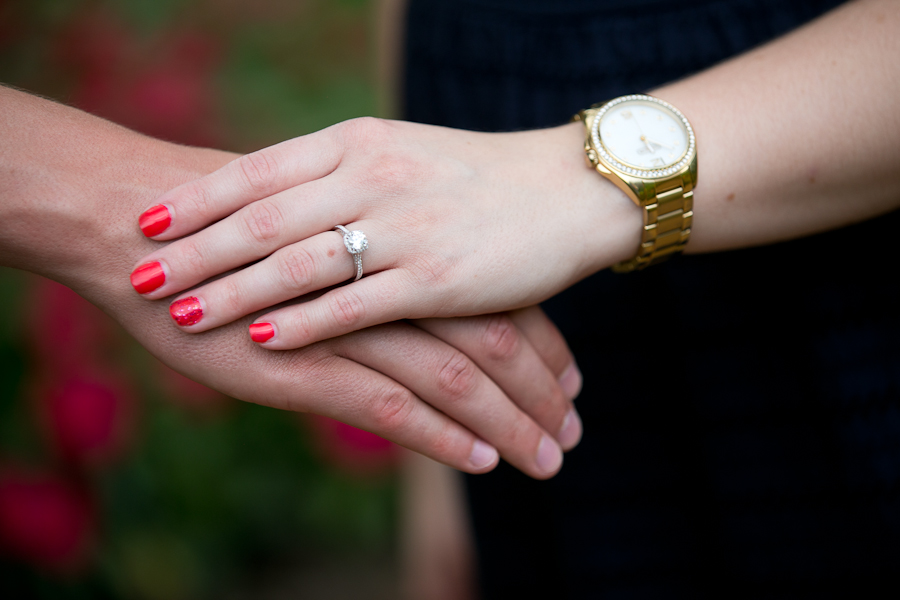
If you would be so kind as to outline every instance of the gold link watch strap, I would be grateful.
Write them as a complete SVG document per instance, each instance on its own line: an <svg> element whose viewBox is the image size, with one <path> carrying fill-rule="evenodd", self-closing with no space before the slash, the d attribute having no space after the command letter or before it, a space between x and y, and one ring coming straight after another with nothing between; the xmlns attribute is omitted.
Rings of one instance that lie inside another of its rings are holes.
<svg viewBox="0 0 900 600"><path fill-rule="evenodd" d="M611 270L621 273L638 270L663 261L671 255L682 251L690 236L693 213L693 193L690 182L675 180L664 182L662 192L658 187L655 195L642 203L644 225L641 234L641 243L637 254L634 258L613 265Z"/></svg>

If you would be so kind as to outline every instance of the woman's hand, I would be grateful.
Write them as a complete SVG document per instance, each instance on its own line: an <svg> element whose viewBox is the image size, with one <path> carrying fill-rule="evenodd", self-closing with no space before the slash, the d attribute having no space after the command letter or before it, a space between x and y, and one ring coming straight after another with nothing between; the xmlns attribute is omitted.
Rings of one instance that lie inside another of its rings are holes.
<svg viewBox="0 0 900 600"><path fill-rule="evenodd" d="M142 258L131 278L136 289L151 300L178 293L229 270L262 259L258 263L185 293L172 304L172 315L186 332L206 331L278 303L344 283L357 273L335 225L365 232L371 245L362 255L365 278L302 303L284 307L258 318L251 330L266 349L289 349L397 319L485 314L534 305L601 268L631 256L637 247L641 213L624 195L584 165L582 125L518 133L489 134L366 118L351 121L244 156L210 175L170 191L141 217L145 234L162 241L192 234Z"/></svg>
<svg viewBox="0 0 900 600"><path fill-rule="evenodd" d="M212 172L236 157L225 153L173 145L139 135L82 112L0 86L0 119L9 125L0 140L0 226L0 266L27 269L67 285L114 317L146 348L177 371L236 398L278 408L325 415L371 431L446 464L471 473L484 473L497 464L497 453L532 477L548 478L562 465L561 451L577 444L582 428L571 402L580 387L580 377L563 338L539 309L526 309L505 315L389 324L287 352L267 352L246 338L248 318L197 336L182 335L167 322L167 306L138 298L125 278L137 258L159 246L141 235L134 223L134 215L164 191Z"/></svg>

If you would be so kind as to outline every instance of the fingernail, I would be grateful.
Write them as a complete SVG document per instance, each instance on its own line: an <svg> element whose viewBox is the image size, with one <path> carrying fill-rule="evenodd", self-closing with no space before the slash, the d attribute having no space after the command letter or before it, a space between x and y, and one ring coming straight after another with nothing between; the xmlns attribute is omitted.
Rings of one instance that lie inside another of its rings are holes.
<svg viewBox="0 0 900 600"><path fill-rule="evenodd" d="M269 323L255 323L249 325L249 330L251 338L254 342L261 343L265 342L274 336L274 327Z"/></svg>
<svg viewBox="0 0 900 600"><path fill-rule="evenodd" d="M130 277L131 283L135 290L142 295L153 291L157 289L165 283L165 274L159 262L152 262L140 266L134 270Z"/></svg>
<svg viewBox="0 0 900 600"><path fill-rule="evenodd" d="M582 383L582 375L575 362L572 362L559 378L558 383L570 401L575 399L581 391Z"/></svg>
<svg viewBox="0 0 900 600"><path fill-rule="evenodd" d="M139 218L139 224L143 234L147 237L154 237L164 232L171 225L171 219L169 211L167 207L163 205L156 205L143 213Z"/></svg>
<svg viewBox="0 0 900 600"><path fill-rule="evenodd" d="M172 317L178 325L183 327L193 325L199 322L203 316L203 311L198 298L192 296L175 301L170 306L170 313Z"/></svg>
<svg viewBox="0 0 900 600"><path fill-rule="evenodd" d="M541 471L547 474L554 473L560 468L563 458L562 453L556 442L544 435L538 447L536 455L536 464Z"/></svg>
<svg viewBox="0 0 900 600"><path fill-rule="evenodd" d="M482 469L494 463L498 458L498 453L496 449L481 440L475 440L469 459L471 465L477 469Z"/></svg>
<svg viewBox="0 0 900 600"><path fill-rule="evenodd" d="M582 434L582 422L576 410L573 407L566 416L558 435L558 440L563 450L567 451L575 447L580 441Z"/></svg>

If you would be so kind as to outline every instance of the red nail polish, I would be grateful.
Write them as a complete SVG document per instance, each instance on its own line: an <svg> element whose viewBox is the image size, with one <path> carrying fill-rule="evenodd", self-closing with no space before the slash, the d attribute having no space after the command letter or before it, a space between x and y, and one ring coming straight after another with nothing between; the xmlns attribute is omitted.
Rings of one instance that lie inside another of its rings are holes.
<svg viewBox="0 0 900 600"><path fill-rule="evenodd" d="M158 205L149 209L142 214L139 219L139 224L143 234L147 237L152 237L162 233L171 225L171 218L168 209L163 205Z"/></svg>
<svg viewBox="0 0 900 600"><path fill-rule="evenodd" d="M145 294L157 289L165 283L165 274L159 262L151 262L140 266L134 270L130 277L131 283L136 291L141 294Z"/></svg>
<svg viewBox="0 0 900 600"><path fill-rule="evenodd" d="M261 343L271 339L274 335L274 327L269 323L256 323L249 325L249 329L251 338L254 342Z"/></svg>
<svg viewBox="0 0 900 600"><path fill-rule="evenodd" d="M198 298L194 297L189 297L173 302L170 306L170 313L172 317L178 325L183 327L193 325L199 322L203 316L202 308Z"/></svg>

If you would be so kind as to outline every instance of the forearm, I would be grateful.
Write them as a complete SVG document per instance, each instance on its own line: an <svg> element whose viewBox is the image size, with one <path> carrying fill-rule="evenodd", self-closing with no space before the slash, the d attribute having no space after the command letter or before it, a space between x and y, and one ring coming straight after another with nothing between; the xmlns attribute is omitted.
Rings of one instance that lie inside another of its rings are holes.
<svg viewBox="0 0 900 600"><path fill-rule="evenodd" d="M895 107L900 91L900 6L894 1L853 2L779 40L697 75L651 92L680 108L692 122L698 139L699 177L695 193L693 229L686 252L708 252L772 243L833 229L878 216L900 206L900 195L895 186L885 184L900 167L900 116Z"/></svg>
<svg viewBox="0 0 900 600"><path fill-rule="evenodd" d="M168 325L165 308L140 301L129 284L128 275L135 258L160 245L141 236L134 219L163 191L219 167L233 157L227 153L183 147L149 138L78 110L0 86L0 264L37 273L67 285L120 321L143 345L181 371L207 382L193 358L210 339L199 341L185 339ZM222 350L235 346L237 332L223 332L216 336ZM220 379L215 387L237 394L237 390ZM181 365L172 362L179 353L187 358Z"/></svg>
<svg viewBox="0 0 900 600"><path fill-rule="evenodd" d="M219 167L234 156L226 153L183 147L148 138L87 113L0 86L0 265L28 270L55 279L85 294L97 286L133 294L127 284L127 273L135 257L156 245L139 235L134 218L161 192Z"/></svg>

